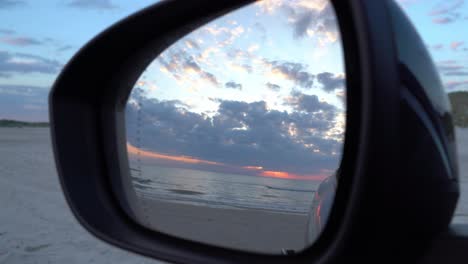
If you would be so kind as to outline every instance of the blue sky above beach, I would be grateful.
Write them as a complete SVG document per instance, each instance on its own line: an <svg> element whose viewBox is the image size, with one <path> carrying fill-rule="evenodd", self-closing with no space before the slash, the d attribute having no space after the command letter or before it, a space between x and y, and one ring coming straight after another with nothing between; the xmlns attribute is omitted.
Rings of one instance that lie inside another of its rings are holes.
<svg viewBox="0 0 468 264"><path fill-rule="evenodd" d="M46 101L47 93L62 68L78 49L93 37L110 25L136 11L155 2L140 0L127 1L119 0L51 0L46 1L10 0L0 0L0 15L2 22L0 29L0 118L13 118L25 120L47 120ZM462 0L399 0L401 4L421 34L439 69L447 91L468 90L468 36L466 32L468 21L468 5ZM265 46L245 46L263 53L264 57L273 57L276 52L285 51ZM264 8L278 8L283 2L277 0L265 1ZM322 69L316 69L313 63L308 63L310 72L320 72ZM285 28L269 26L269 30L277 34L274 30L286 30ZM338 67L329 66L327 70L338 74ZM252 28L251 34L261 33L262 28ZM248 21L249 17L239 17L239 22ZM291 49L298 54L306 49ZM237 83L233 80L229 85L235 87ZM295 37L291 28L288 36ZM299 3L304 1L288 1Z"/></svg>

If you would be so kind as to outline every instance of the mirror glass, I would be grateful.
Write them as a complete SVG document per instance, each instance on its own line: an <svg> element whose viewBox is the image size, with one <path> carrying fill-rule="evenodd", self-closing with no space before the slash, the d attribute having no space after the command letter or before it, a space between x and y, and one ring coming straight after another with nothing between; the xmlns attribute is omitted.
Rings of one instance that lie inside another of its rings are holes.
<svg viewBox="0 0 468 264"><path fill-rule="evenodd" d="M177 237L218 246L268 254L293 254L304 249L314 242L325 224L333 202L344 141L345 121L345 79L343 50L335 13L330 2L325 0L303 0L293 1L271 0L256 2L212 21L180 39L159 55L142 74L131 93L126 108L126 135L131 184L136 200L131 204L137 212L135 219L150 229Z"/></svg>

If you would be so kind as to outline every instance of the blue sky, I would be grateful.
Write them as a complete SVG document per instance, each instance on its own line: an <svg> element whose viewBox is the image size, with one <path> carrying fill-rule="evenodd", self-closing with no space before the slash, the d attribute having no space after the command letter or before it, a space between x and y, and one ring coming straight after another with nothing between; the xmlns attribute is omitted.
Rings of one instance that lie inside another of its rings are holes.
<svg viewBox="0 0 468 264"><path fill-rule="evenodd" d="M434 61L438 68L446 89L448 92L458 90L468 90L468 9L468 2L461 0L446 0L442 1L432 0L400 0L399 2L419 32L429 49Z"/></svg>

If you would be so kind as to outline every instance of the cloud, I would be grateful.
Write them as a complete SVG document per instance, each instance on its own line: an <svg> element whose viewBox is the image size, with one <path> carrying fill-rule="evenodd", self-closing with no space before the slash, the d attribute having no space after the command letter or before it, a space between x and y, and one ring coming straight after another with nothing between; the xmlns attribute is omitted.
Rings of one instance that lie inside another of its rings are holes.
<svg viewBox="0 0 468 264"><path fill-rule="evenodd" d="M292 106L295 110L300 111L311 113L322 111L328 113L335 114L336 108L335 106L319 100L318 96L314 95L309 95L296 91L294 91L288 99L286 104Z"/></svg>
<svg viewBox="0 0 468 264"><path fill-rule="evenodd" d="M320 45L336 42L339 38L339 31L337 26L337 22L333 7L329 0L302 0L294 1L272 0L268 0L264 1L259 1L255 4L259 7L260 13L273 14L278 10L282 11L279 15L285 16L292 29L292 35L297 39L308 36L317 38Z"/></svg>
<svg viewBox="0 0 468 264"><path fill-rule="evenodd" d="M294 35L296 37L302 37L305 35L308 28L312 22L313 16L314 15L310 12L307 12L303 14L294 22L293 21Z"/></svg>
<svg viewBox="0 0 468 264"><path fill-rule="evenodd" d="M0 9L14 7L25 4L25 1L21 0L0 0Z"/></svg>
<svg viewBox="0 0 468 264"><path fill-rule="evenodd" d="M0 28L0 34L7 35L12 35L16 33L14 30L8 29Z"/></svg>
<svg viewBox="0 0 468 264"><path fill-rule="evenodd" d="M344 103L346 103L345 100L346 99L345 90L343 89L339 90L337 90L336 89L335 94L338 98L339 99Z"/></svg>
<svg viewBox="0 0 468 264"><path fill-rule="evenodd" d="M318 0L316 1L295 1L287 2L280 8L285 12L283 12L287 17L288 22L292 28L294 38L300 38L308 36L316 38L321 46L330 43L335 43L339 38L339 33L336 16L332 5L327 1Z"/></svg>
<svg viewBox="0 0 468 264"><path fill-rule="evenodd" d="M455 64L458 62L455 60L441 60L443 61L438 61L439 64Z"/></svg>
<svg viewBox="0 0 468 264"><path fill-rule="evenodd" d="M240 25L231 27L222 27L215 25L213 25L203 26L200 32L203 32L208 34L211 35L216 38L215 44L216 43L216 48L223 48L230 45L235 42L237 38L241 36L245 31L244 27Z"/></svg>
<svg viewBox="0 0 468 264"><path fill-rule="evenodd" d="M452 42L450 46L452 50L456 51L457 49L458 51L458 48L464 45L464 41L456 41Z"/></svg>
<svg viewBox="0 0 468 264"><path fill-rule="evenodd" d="M436 51L441 50L444 48L444 45L442 44L436 44L430 47L431 48L434 50L438 50Z"/></svg>
<svg viewBox="0 0 468 264"><path fill-rule="evenodd" d="M277 61L266 62L271 66L271 72L276 76L293 81L296 84L303 88L309 89L313 86L315 76L313 74L306 72L307 65L302 64L293 62Z"/></svg>
<svg viewBox="0 0 468 264"><path fill-rule="evenodd" d="M448 71L450 72L445 72L444 75L447 76L468 76L468 71Z"/></svg>
<svg viewBox="0 0 468 264"><path fill-rule="evenodd" d="M13 119L29 121L48 121L48 106L47 99L49 90L43 87L12 85L4 85L0 84L0 118Z"/></svg>
<svg viewBox="0 0 468 264"><path fill-rule="evenodd" d="M447 76L468 76L468 70L465 66L461 65L457 61L453 60L448 60L444 61L440 61L436 64L439 71L442 75Z"/></svg>
<svg viewBox="0 0 468 264"><path fill-rule="evenodd" d="M439 3L439 4L430 11L429 15L432 16L442 15L452 13L462 6L464 4L464 0L444 0L444 1Z"/></svg>
<svg viewBox="0 0 468 264"><path fill-rule="evenodd" d="M252 46L251 44L247 50L249 53L255 52L256 51L260 48L259 44L253 44Z"/></svg>
<svg viewBox="0 0 468 264"><path fill-rule="evenodd" d="M11 74L5 73L0 72L0 78L5 78L6 79L11 77Z"/></svg>
<svg viewBox="0 0 468 264"><path fill-rule="evenodd" d="M465 80L461 81L449 81L445 83L445 85L446 89L451 90L453 90L459 88L468 88L468 80Z"/></svg>
<svg viewBox="0 0 468 264"><path fill-rule="evenodd" d="M111 0L72 0L68 5L72 7L84 9L100 9L104 10L109 9L113 9L117 7L117 6L112 3Z"/></svg>
<svg viewBox="0 0 468 264"><path fill-rule="evenodd" d="M283 6L283 0L264 0L262 1L257 1L256 4L257 5L259 6L261 11L265 13L270 14L274 13L276 10L282 6Z"/></svg>
<svg viewBox="0 0 468 264"><path fill-rule="evenodd" d="M397 0L398 3L404 6L407 6L418 3L419 2L421 1L419 0Z"/></svg>
<svg viewBox="0 0 468 264"><path fill-rule="evenodd" d="M464 4L464 0L444 0L443 2L439 2L439 4L437 5L430 11L429 16L435 17L432 20L433 23L442 25L445 24L453 23L461 19L461 15L459 11L459 10L462 6Z"/></svg>
<svg viewBox="0 0 468 264"><path fill-rule="evenodd" d="M225 87L228 88L237 89L242 90L242 84L234 82L235 81L230 81L226 83L225 82Z"/></svg>
<svg viewBox="0 0 468 264"><path fill-rule="evenodd" d="M323 89L328 92L330 92L336 89L343 88L344 88L345 83L345 79L344 75L335 75L329 72L325 72L318 74L317 77L318 82L322 84Z"/></svg>
<svg viewBox="0 0 468 264"><path fill-rule="evenodd" d="M62 52L67 51L73 49L73 46L69 45L62 45L64 46L60 46L57 50L58 52Z"/></svg>
<svg viewBox="0 0 468 264"><path fill-rule="evenodd" d="M281 85L280 87L279 85L268 82L269 83L266 83L267 88L268 88L273 91L277 92L281 89Z"/></svg>
<svg viewBox="0 0 468 264"><path fill-rule="evenodd" d="M451 23L455 21L455 18L447 17L439 17L441 18L436 18L432 19L432 22L436 24L447 24Z"/></svg>
<svg viewBox="0 0 468 264"><path fill-rule="evenodd" d="M173 48L166 52L162 55L158 57L158 61L160 64L163 71L169 74L177 80L181 81L183 79L182 76L186 76L191 74L195 74L201 79L212 84L213 85L219 87L220 84L215 75L203 69L197 61L196 57L189 54L185 51L180 49Z"/></svg>
<svg viewBox="0 0 468 264"><path fill-rule="evenodd" d="M455 61L440 61L442 62L438 62L437 67L438 68L440 72L445 73L443 72L454 71L458 71L464 69L465 67L461 65L457 64L457 62Z"/></svg>
<svg viewBox="0 0 468 264"><path fill-rule="evenodd" d="M187 39L186 41L185 39L185 43L187 47L191 49L195 49L199 50L200 48L200 47L197 43L197 42L190 39Z"/></svg>
<svg viewBox="0 0 468 264"><path fill-rule="evenodd" d="M289 113L269 109L265 101L246 102L223 100L218 99L219 106L215 114L209 116L202 113L191 112L187 106L181 105L181 101L167 101L147 98L140 93L137 88L133 90L131 98L137 98L143 107L139 110L136 104L129 104L126 109L127 133L129 142L133 145L136 141L138 120L145 124L141 129L141 138L152 138L145 141L145 149L168 155L186 156L197 159L232 165L237 167L252 166L262 167L266 170L279 171L285 171L301 174L318 174L324 169L335 169L339 164L342 142L325 136L335 125L336 112L320 102L309 102L305 100L298 104L311 108L313 103L317 103L317 108L324 111L310 112L302 111Z"/></svg>
<svg viewBox="0 0 468 264"><path fill-rule="evenodd" d="M10 75L14 73L38 73L53 74L57 73L62 66L58 61L54 60L47 59L39 56L29 54L21 53L13 53L2 51L0 51L0 73L4 75Z"/></svg>
<svg viewBox="0 0 468 264"><path fill-rule="evenodd" d="M42 42L33 38L25 37L14 37L6 36L4 37L0 37L0 43L8 44L9 45L14 46L18 46L23 47L28 46L39 45L43 44Z"/></svg>

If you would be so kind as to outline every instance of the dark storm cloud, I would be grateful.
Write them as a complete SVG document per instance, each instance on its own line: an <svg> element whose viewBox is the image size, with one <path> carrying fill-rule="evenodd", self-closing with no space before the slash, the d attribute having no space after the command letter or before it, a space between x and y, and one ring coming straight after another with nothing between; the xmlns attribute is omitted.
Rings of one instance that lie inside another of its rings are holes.
<svg viewBox="0 0 468 264"><path fill-rule="evenodd" d="M237 89L242 90L242 84L234 82L235 81L230 81L226 83L225 82L225 86L226 88Z"/></svg>
<svg viewBox="0 0 468 264"><path fill-rule="evenodd" d="M112 3L111 0L74 0L68 3L69 6L72 7L84 9L103 9L101 10L109 9L113 9L117 7L117 6Z"/></svg>
<svg viewBox="0 0 468 264"><path fill-rule="evenodd" d="M279 73L288 79L294 81L298 85L303 88L309 89L313 86L315 76L313 74L306 72L307 66L300 63L291 62L287 62L273 61L269 63L271 63L272 71L274 73Z"/></svg>
<svg viewBox="0 0 468 264"><path fill-rule="evenodd" d="M17 6L25 4L25 1L21 0L0 0L0 9L8 8Z"/></svg>
<svg viewBox="0 0 468 264"><path fill-rule="evenodd" d="M336 76L333 74L329 72L324 72L319 74L318 73L317 78L318 82L322 84L323 89L328 92L332 91L339 88L343 88L344 87L344 83L345 77L343 76Z"/></svg>
<svg viewBox="0 0 468 264"><path fill-rule="evenodd" d="M325 133L333 127L334 110L328 111L329 115L323 112L287 112L268 109L264 101L250 102L230 101L218 99L219 107L214 115L210 116L202 113L191 112L177 101L162 101L155 99L146 99L137 88L133 91L132 98L138 98L144 107L140 111L135 103L129 103L127 110L127 131L130 143L135 143L137 125L143 130L139 139L142 146L149 150L172 155L181 155L228 164L235 166L261 166L269 170L287 171L295 173L312 174L320 173L321 169L335 169L341 156L332 154L332 152L341 153L341 143L335 140L325 138ZM305 108L311 102L303 102ZM314 149L321 151L315 154Z"/></svg>
<svg viewBox="0 0 468 264"><path fill-rule="evenodd" d="M48 120L48 105L47 103L48 89L42 87L13 85L0 85L0 118L15 119L29 121L44 121Z"/></svg>
<svg viewBox="0 0 468 264"><path fill-rule="evenodd" d="M62 65L57 61L48 59L38 56L29 54L21 53L13 53L2 51L0 51L0 73L5 75L9 75L13 73L42 73L53 74L58 72Z"/></svg>
<svg viewBox="0 0 468 264"><path fill-rule="evenodd" d="M269 83L266 83L267 88L268 88L273 91L277 91L276 92L280 90L282 88L279 85L268 82Z"/></svg>

